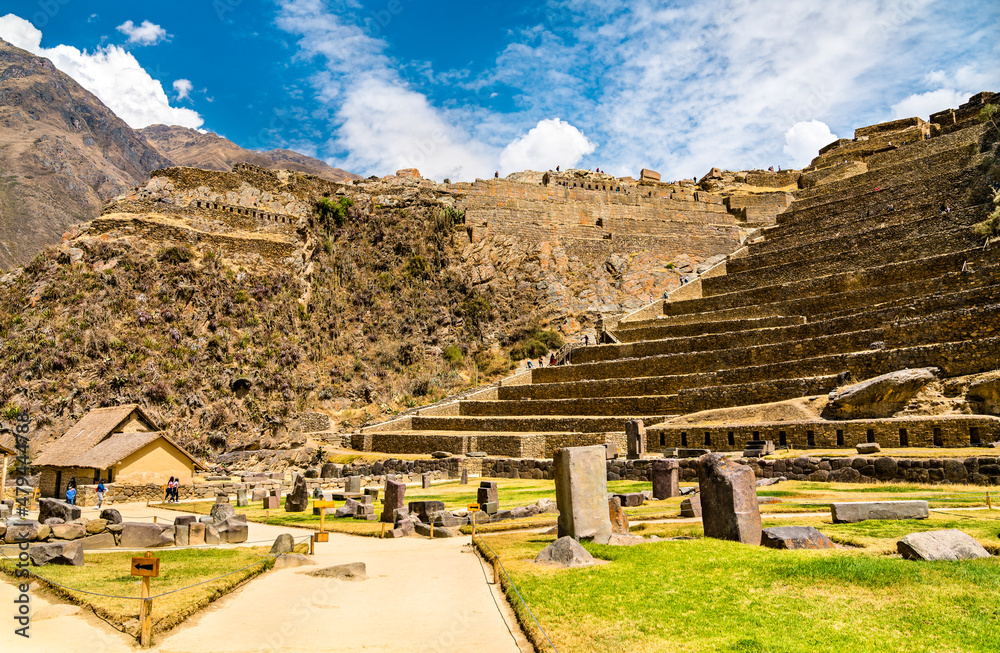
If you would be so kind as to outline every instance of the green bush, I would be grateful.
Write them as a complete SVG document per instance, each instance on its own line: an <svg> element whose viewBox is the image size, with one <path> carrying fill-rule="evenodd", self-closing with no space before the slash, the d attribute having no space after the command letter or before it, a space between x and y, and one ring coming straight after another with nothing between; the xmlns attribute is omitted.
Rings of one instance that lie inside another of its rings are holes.
<svg viewBox="0 0 1000 653"><path fill-rule="evenodd" d="M160 262L164 262L173 265L177 265L181 263L187 262L194 258L194 254L192 250L185 246L172 246L161 250L157 258Z"/></svg>
<svg viewBox="0 0 1000 653"><path fill-rule="evenodd" d="M464 356L461 348L456 345L449 345L444 350L442 355L445 361L452 365L456 365L461 364L464 359Z"/></svg>
<svg viewBox="0 0 1000 653"><path fill-rule="evenodd" d="M995 208L987 219L981 222L974 224L971 228L976 235L985 239L987 246L992 239L1000 237L1000 190L994 193L993 203Z"/></svg>
<svg viewBox="0 0 1000 653"><path fill-rule="evenodd" d="M336 202L324 197L319 199L316 203L316 213L321 223L328 228L331 224L337 227L342 227L346 220L348 209L355 204L350 198L343 196Z"/></svg>
<svg viewBox="0 0 1000 653"><path fill-rule="evenodd" d="M544 356L552 350L562 347L564 343L562 336L557 331L551 330L535 329L518 342L514 343L509 350L510 359L519 360L528 358L532 359Z"/></svg>

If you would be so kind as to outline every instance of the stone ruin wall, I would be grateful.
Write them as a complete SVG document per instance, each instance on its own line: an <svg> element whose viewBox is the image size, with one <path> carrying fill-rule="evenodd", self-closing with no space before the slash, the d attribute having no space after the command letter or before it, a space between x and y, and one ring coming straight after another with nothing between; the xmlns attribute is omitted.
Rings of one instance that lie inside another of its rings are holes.
<svg viewBox="0 0 1000 653"><path fill-rule="evenodd" d="M589 264L601 265L611 253L632 253L643 249L654 251L665 260L684 254L706 258L721 254L728 254L738 247L741 234L740 223L726 210L721 197L702 192L682 193L634 187L628 184L602 184L601 190L563 186L552 183L546 186L500 180L490 180L462 186L456 205L466 211L466 229L471 241L475 242L495 236L512 237L532 243L548 241L561 243L568 253Z"/></svg>

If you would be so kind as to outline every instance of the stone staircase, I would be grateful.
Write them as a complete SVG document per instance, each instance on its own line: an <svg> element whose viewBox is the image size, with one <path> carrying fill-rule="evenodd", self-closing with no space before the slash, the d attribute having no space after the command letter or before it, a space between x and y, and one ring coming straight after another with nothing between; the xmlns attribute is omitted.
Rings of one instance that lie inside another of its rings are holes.
<svg viewBox="0 0 1000 653"><path fill-rule="evenodd" d="M755 405L825 394L842 384L846 372L856 381L907 368L936 366L946 378L1000 369L1000 256L996 247L985 251L968 228L988 213L984 164L997 134L986 125L976 124L870 156L853 176L800 190L788 211L725 262L725 274L700 279L701 297L656 303L611 327L610 344L576 348L567 353L568 365L534 369L467 398L420 411L417 415L363 429L354 443L378 451L406 453L444 449L458 454L479 450L495 455L550 457L559 446L612 443L624 450L624 421L636 418L646 420L648 449L699 446L739 452L763 439L795 448L851 446L859 442L878 442L885 446L963 446L1000 439L1000 418L983 415L915 416L904 420L786 421L737 426L676 421L671 418L711 409Z"/></svg>

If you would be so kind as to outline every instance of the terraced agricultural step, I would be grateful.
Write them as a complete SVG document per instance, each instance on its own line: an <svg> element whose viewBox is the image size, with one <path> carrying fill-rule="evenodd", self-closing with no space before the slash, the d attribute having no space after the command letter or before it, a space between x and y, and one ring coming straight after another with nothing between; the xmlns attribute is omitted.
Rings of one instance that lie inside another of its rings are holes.
<svg viewBox="0 0 1000 653"><path fill-rule="evenodd" d="M1000 303L1000 284L963 292L947 294L912 302L887 321L886 310L864 310L829 319L795 324L788 326L726 332L694 337L678 337L632 343L602 345L574 350L570 362L577 364L678 353L725 350L740 347L753 347L792 342L864 330L876 329L892 321L905 320L930 319L939 314L952 312L970 306L987 306Z"/></svg>
<svg viewBox="0 0 1000 653"><path fill-rule="evenodd" d="M802 316L773 316L743 319L712 320L683 324L673 324L663 321L642 326L633 326L629 323L621 324L615 329L615 334L623 344L672 337L692 337L711 334L801 324L807 320Z"/></svg>
<svg viewBox="0 0 1000 653"><path fill-rule="evenodd" d="M507 401L462 401L459 410L461 416L541 416L545 415L564 416L574 415L601 416L658 414L673 414L685 412L676 395L656 396L629 397L623 396L590 398L521 400Z"/></svg>
<svg viewBox="0 0 1000 653"><path fill-rule="evenodd" d="M533 432L537 433L558 432L574 432L587 433L617 431L623 431L625 421L637 418L645 419L647 424L659 423L668 416L660 415L621 415L615 416L514 416L505 417L413 416L411 430L446 430L492 432Z"/></svg>

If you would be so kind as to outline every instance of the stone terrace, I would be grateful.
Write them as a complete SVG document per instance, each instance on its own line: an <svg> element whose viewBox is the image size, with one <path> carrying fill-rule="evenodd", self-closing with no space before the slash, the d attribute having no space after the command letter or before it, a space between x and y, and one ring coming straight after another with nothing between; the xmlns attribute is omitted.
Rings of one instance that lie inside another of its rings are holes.
<svg viewBox="0 0 1000 653"><path fill-rule="evenodd" d="M997 134L970 117L971 109L962 128L942 129L913 119L857 130L860 138L831 144L816 161L836 163L839 149L849 161L850 174L816 177L797 192L794 203L760 236L732 254L715 274L699 280L701 297L657 303L622 320L605 334L609 344L573 349L570 364L533 370L473 397L427 409L416 415L366 429L362 446L382 451L473 451L521 457L550 456L557 446L606 442L622 445L625 420L646 419L648 447L706 447L718 450L742 450L748 440L767 439L797 448L843 446L875 441L885 446L963 446L1000 440L1000 418L987 415L944 415L875 420L774 422L737 426L664 423L671 418L709 409L761 404L824 394L836 388L845 371L856 381L906 368L939 367L943 378L1000 370L1000 259L995 248L984 250L968 228L987 214L989 195L983 171ZM540 193L589 192L557 187Z"/></svg>

